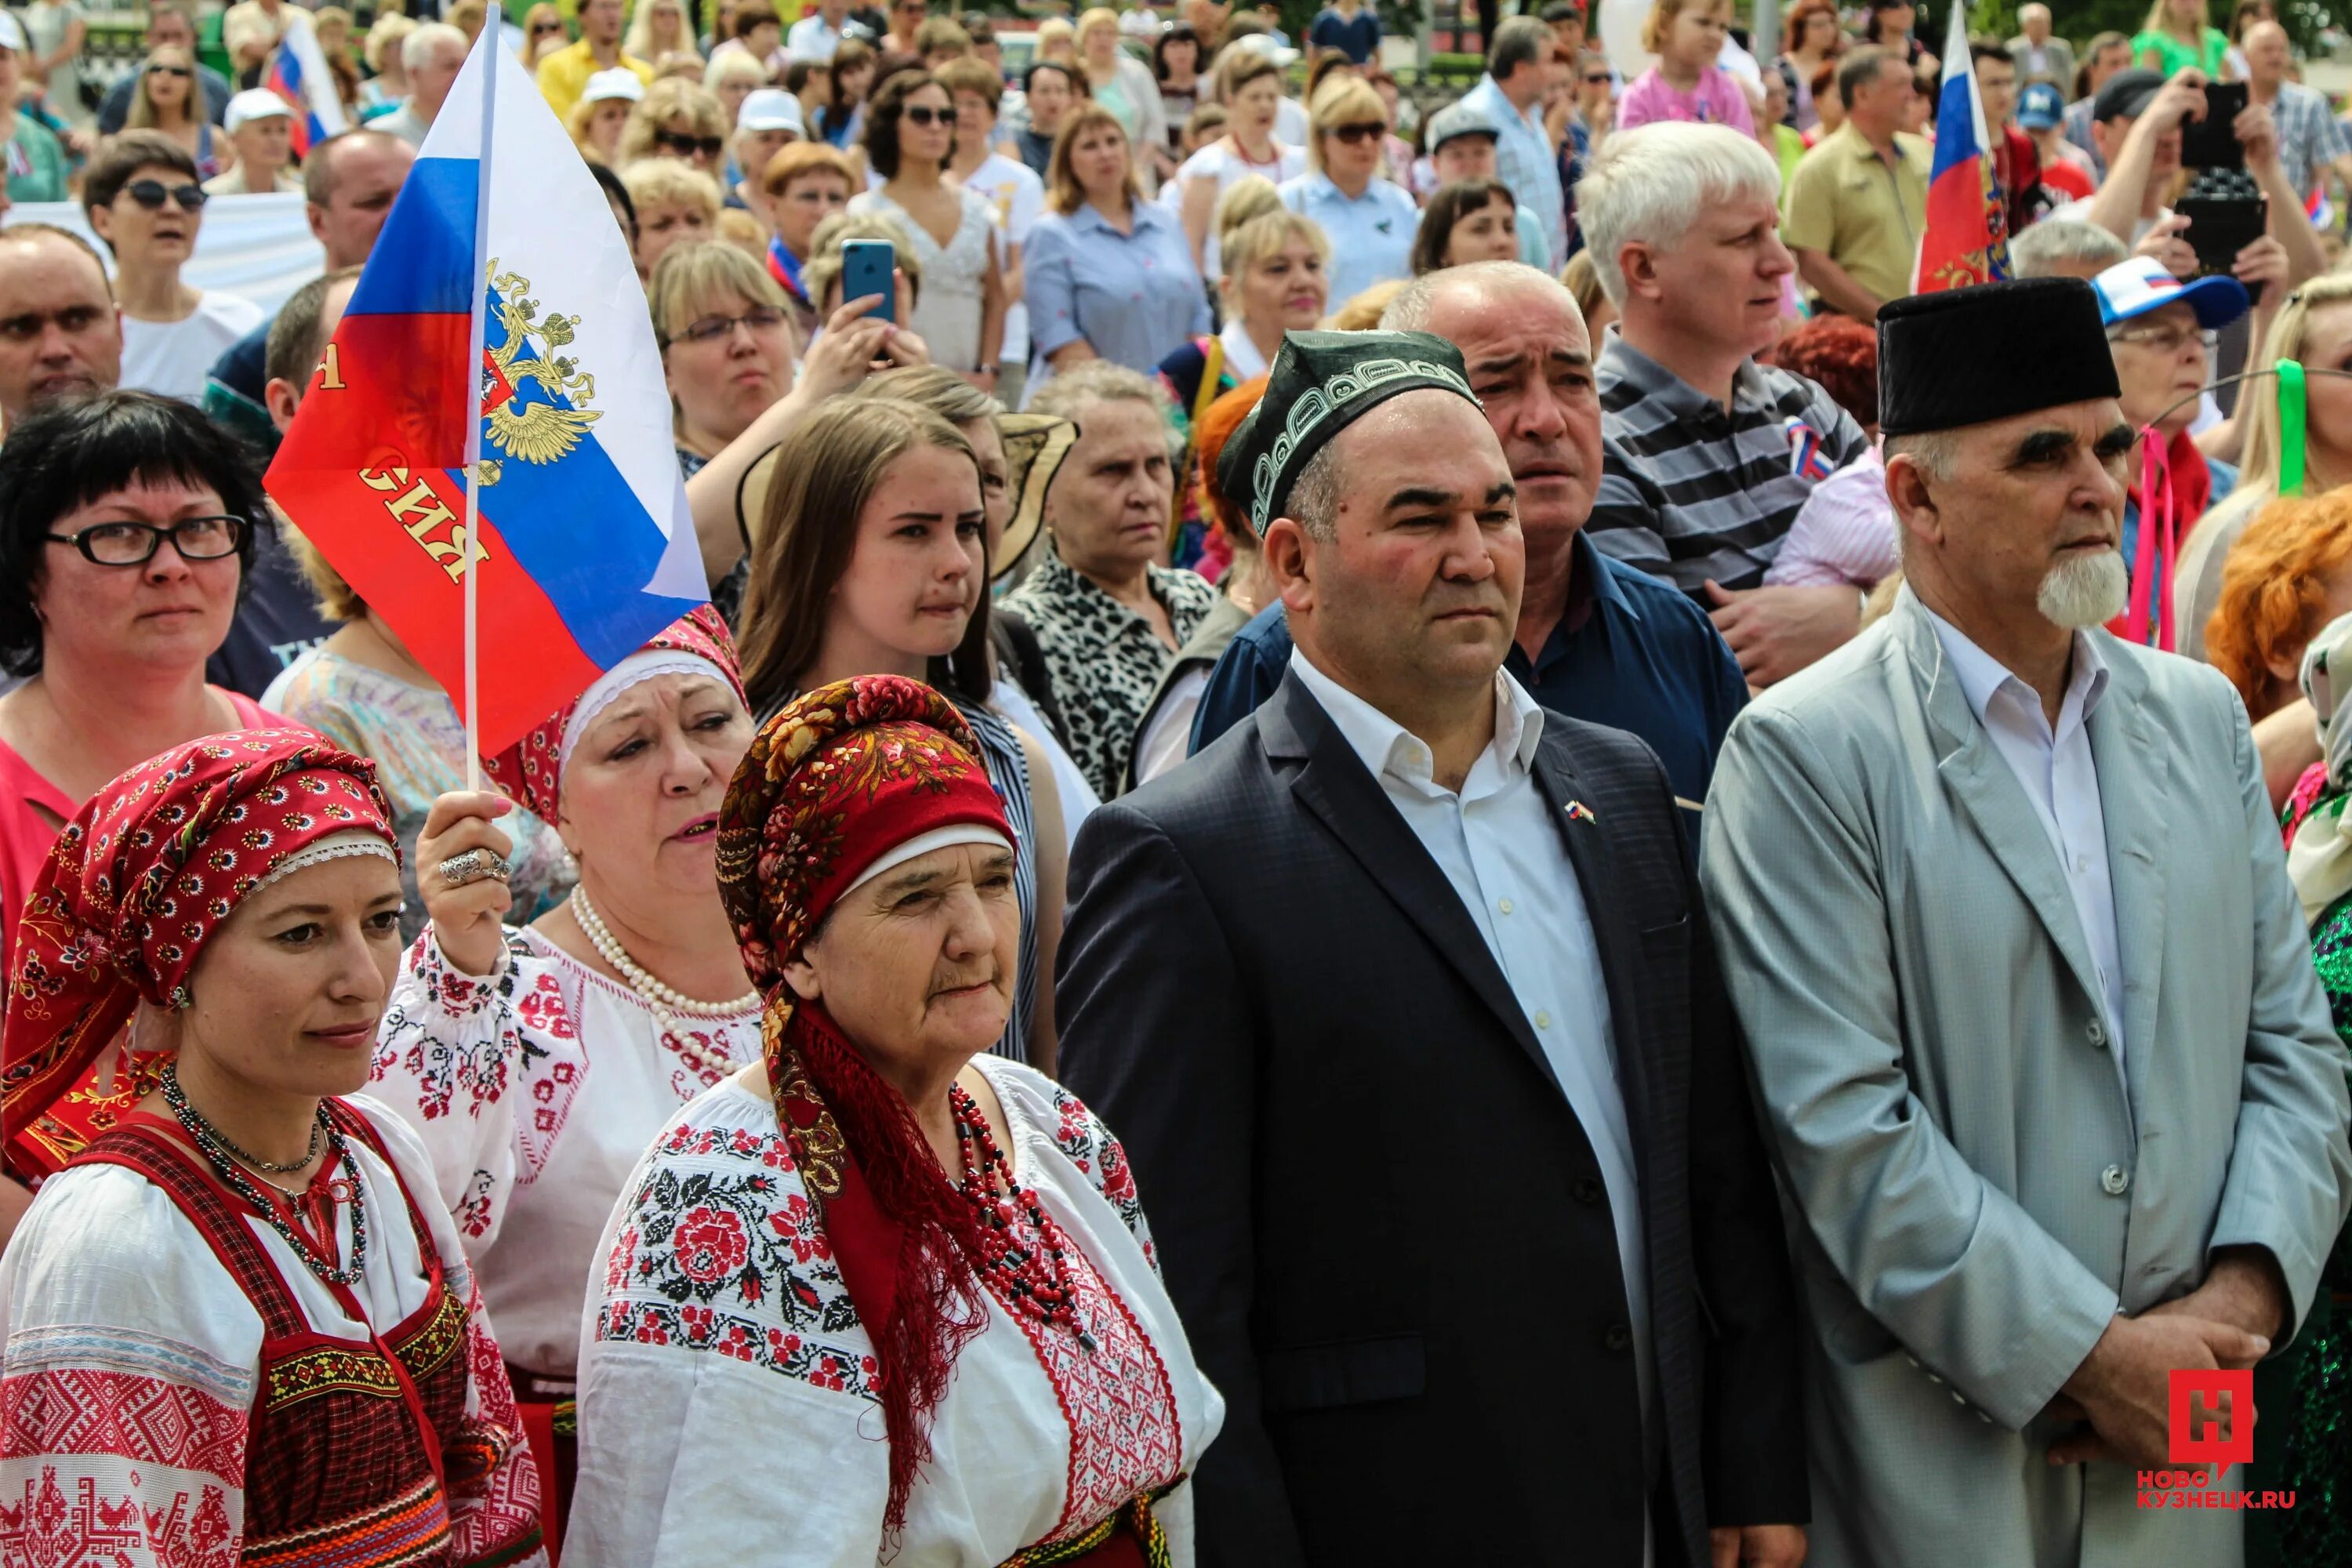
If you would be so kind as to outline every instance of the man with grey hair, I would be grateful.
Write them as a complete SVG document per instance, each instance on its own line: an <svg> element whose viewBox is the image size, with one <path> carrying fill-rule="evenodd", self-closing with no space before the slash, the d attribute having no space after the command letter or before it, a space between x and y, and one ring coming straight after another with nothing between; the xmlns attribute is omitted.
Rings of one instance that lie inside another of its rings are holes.
<svg viewBox="0 0 2352 1568"><path fill-rule="evenodd" d="M1030 399L1030 410L1071 420L1079 431L1046 493L1044 518L1052 543L1035 571L1004 600L1034 631L1068 730L1071 752L1102 800L1112 799L1123 787L1140 722L1164 670L1218 601L1217 591L1198 574L1159 564L1175 490L1166 398L1157 384L1129 367L1094 360L1054 376Z"/></svg>
<svg viewBox="0 0 2352 1568"><path fill-rule="evenodd" d="M1506 21L1491 32L1487 70L1478 84L1458 101L1463 108L1496 126L1496 175L1538 220L1552 258L1567 256L1566 206L1555 148L1545 127L1542 102L1551 74L1554 40L1550 28L1534 15L1521 15Z"/></svg>
<svg viewBox="0 0 2352 1568"><path fill-rule="evenodd" d="M1573 1568L1726 1563L1792 1568L1805 1553L1796 1328L1785 1243L1672 790L1654 755L1634 736L1548 711L1503 668L1519 620L1527 563L1517 483L1461 350L1435 333L1296 331L1276 352L1265 398L1226 443L1216 478L1244 505L1290 616L1297 650L1275 697L1205 753L1095 812L1077 837L1056 998L1064 1078L1119 1127L1192 1349L1226 1399L1223 1429L1196 1471L1198 1560L1260 1568L1444 1561L1473 1531L1514 1563ZM1373 1193L1333 1191L1338 1169L1370 1170ZM1559 1477L1576 1478L1573 1518L1557 1519Z"/></svg>
<svg viewBox="0 0 2352 1568"><path fill-rule="evenodd" d="M1777 339L1791 257L1778 237L1778 168L1758 142L1726 127L1660 122L1612 135L1578 189L1579 214L1603 290L1621 313L1600 354L1596 374L1602 416L1603 474L1589 528L1601 551L1675 584L1709 611L1753 686L1790 675L1852 636L1859 625L1860 595L1843 586L1763 585L1781 542L1816 482L1863 455L1869 443L1860 426L1819 384L1754 359Z"/></svg>
<svg viewBox="0 0 2352 1568"><path fill-rule="evenodd" d="M1428 332L1454 343L1465 355L1470 384L1511 470L1526 556L1525 584L1504 668L1550 711L1636 733L1656 752L1677 797L1695 807L1705 801L1722 736L1747 698L1738 666L1701 610L1669 584L1607 556L1589 537L1585 527L1601 475L1601 416L1589 341L1572 295L1553 279L1527 266L1500 260L1445 268L1413 280L1387 307L1381 330ZM1277 601L1238 634L1213 671L1196 718L1192 751L1197 752L1275 695L1293 653L1285 607ZM1685 818L1696 842L1699 814L1692 808Z"/></svg>
<svg viewBox="0 0 2352 1568"><path fill-rule="evenodd" d="M2040 0L2031 0L2017 10L2021 34L2007 40L2006 47L2011 58L2021 83L2045 81L2055 84L2063 93L2072 92L2075 69L2074 57L2070 42L2053 33L2052 13Z"/></svg>
<svg viewBox="0 0 2352 1568"><path fill-rule="evenodd" d="M465 61L469 47L465 32L447 23L429 22L414 29L401 43L401 58L410 86L410 94L393 113L370 122L370 128L396 136L413 147L420 147Z"/></svg>
<svg viewBox="0 0 2352 1568"><path fill-rule="evenodd" d="M2102 227L2084 221L2052 217L2032 226L2010 240L2010 256L2017 278L2071 277L2087 280L2129 257L2129 249L2121 239Z"/></svg>
<svg viewBox="0 0 2352 1568"><path fill-rule="evenodd" d="M1891 613L1832 658L1751 704L1726 741L1702 855L1702 879L1799 1242L1817 1568L2062 1568L2084 1563L2239 1563L2244 1515L2234 1509L2150 1510L2136 1473L2174 1463L2168 1412L2179 1376L2247 1443L2254 1413L2221 1388L2297 1331L2352 1198L2345 1057L2316 976L2243 705L2218 673L2102 630L2126 605L2124 459L2134 445L2091 284L2043 278L1911 297L1880 318L1882 426L1906 581Z"/></svg>

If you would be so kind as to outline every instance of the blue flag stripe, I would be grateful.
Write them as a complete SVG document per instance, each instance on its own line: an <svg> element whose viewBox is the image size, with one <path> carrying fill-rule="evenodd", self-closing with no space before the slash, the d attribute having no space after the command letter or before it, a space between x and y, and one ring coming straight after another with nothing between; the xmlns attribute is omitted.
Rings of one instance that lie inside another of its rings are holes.
<svg viewBox="0 0 2352 1568"><path fill-rule="evenodd" d="M374 252L379 263L365 268L346 312L350 314L465 314L471 309L470 288L480 283L473 264L475 212L480 164L473 160L428 158L416 161L396 196ZM399 265L382 265L394 258Z"/></svg>

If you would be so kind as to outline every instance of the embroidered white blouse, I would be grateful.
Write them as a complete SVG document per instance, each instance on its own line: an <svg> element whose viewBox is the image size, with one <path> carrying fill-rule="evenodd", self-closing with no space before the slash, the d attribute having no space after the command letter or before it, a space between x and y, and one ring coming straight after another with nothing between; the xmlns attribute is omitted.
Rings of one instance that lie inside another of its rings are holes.
<svg viewBox="0 0 2352 1568"><path fill-rule="evenodd" d="M718 1019L678 1019L684 1041L661 1032L651 1011L629 988L591 969L533 931L509 928L498 968L478 979L449 967L429 929L406 953L379 1034L372 1090L401 1113L425 1142L440 1194L464 1233L509 1361L550 1379L570 1378L575 1366L582 1302L598 1258L597 1242L629 1173L677 1108L760 1053L758 1009Z"/></svg>
<svg viewBox="0 0 2352 1568"><path fill-rule="evenodd" d="M144 1175L119 1164L75 1165L46 1180L0 1262L0 1562L137 1568L225 1568L238 1562L244 1537L247 1445L266 1330L259 1310L177 1204ZM478 1496L448 1495L450 1562L475 1562L520 1537L539 1516L538 1479L528 1467L501 1361L453 1225L434 1202L425 1152L399 1117L368 1098L346 1099L380 1133L425 1217L449 1289L468 1305L467 1412L512 1432L515 1441ZM366 1205L368 1245L362 1277L351 1287L369 1322L355 1322L278 1233L256 1216L247 1223L317 1333L345 1341L388 1333L427 1304L429 1277L393 1168L356 1137L348 1142ZM338 1238L339 1257L351 1256L348 1220ZM544 1568L543 1550L517 1561Z"/></svg>
<svg viewBox="0 0 2352 1568"><path fill-rule="evenodd" d="M772 1568L872 1568L883 1549L888 1458L869 1334L857 1317L769 1099L732 1077L677 1115L633 1176L604 1238L605 1267L583 1322L578 1478L564 1552L566 1568L740 1561L747 1520L773 1521L759 1555ZM1003 1103L1014 1181L1034 1192L1074 1242L1072 1289L1097 1350L1012 1316L992 1293L987 1326L962 1348L930 1434L934 1457L918 1475L896 1561L932 1568L992 1568L1027 1545L1079 1535L1137 1495L1189 1476L1223 1422L1223 1400L1197 1368L1166 1290L1122 1149L1085 1105L1032 1068L985 1054L974 1059ZM1154 1505L1176 1565L1193 1562L1192 1500L1188 1482Z"/></svg>

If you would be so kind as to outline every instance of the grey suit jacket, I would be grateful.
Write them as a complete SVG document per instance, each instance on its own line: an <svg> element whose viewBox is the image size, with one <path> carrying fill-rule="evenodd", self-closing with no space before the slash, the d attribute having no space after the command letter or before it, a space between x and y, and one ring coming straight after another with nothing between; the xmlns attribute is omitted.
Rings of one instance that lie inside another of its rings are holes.
<svg viewBox="0 0 2352 1568"><path fill-rule="evenodd" d="M2216 1247L2259 1244L2279 1261L2301 1323L2352 1192L2345 1062L2312 962L2242 708L2216 671L2095 633L2111 680L2091 721L2125 975L2124 1073L2112 1056L2092 960L2059 863L2023 790L1973 713L1925 612L1906 589L1891 616L1818 667L1765 693L1730 729L1709 801L1701 875L1787 1199L1809 1327L1807 1379L1817 1568L2044 1568L2240 1561L2241 1514L2136 1509L2130 1471L2115 1463L2053 1469L2043 1458L2054 1425L2039 1415L2119 1310L2135 1313L2195 1288Z"/></svg>
<svg viewBox="0 0 2352 1568"><path fill-rule="evenodd" d="M2075 58L2070 43L2053 34L2042 47L2048 69L2044 74L2059 88L2063 99L2072 100L2074 91ZM2029 66L2032 45L2021 34L2007 40L2006 47L2016 68L2021 88L2037 78Z"/></svg>

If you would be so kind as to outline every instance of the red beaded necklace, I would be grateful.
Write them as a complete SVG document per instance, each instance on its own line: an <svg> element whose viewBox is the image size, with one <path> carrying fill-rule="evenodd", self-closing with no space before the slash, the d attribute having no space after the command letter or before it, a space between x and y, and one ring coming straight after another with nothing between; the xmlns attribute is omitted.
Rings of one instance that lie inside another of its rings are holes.
<svg viewBox="0 0 2352 1568"><path fill-rule="evenodd" d="M1015 1310L1045 1326L1073 1332L1080 1348L1092 1352L1096 1342L1077 1321L1070 1289L1066 1237L1033 1192L1018 1187L975 1100L959 1085L950 1085L950 1098L956 1122L963 1180L960 1189L981 1220L980 1274L994 1280L1000 1296Z"/></svg>

